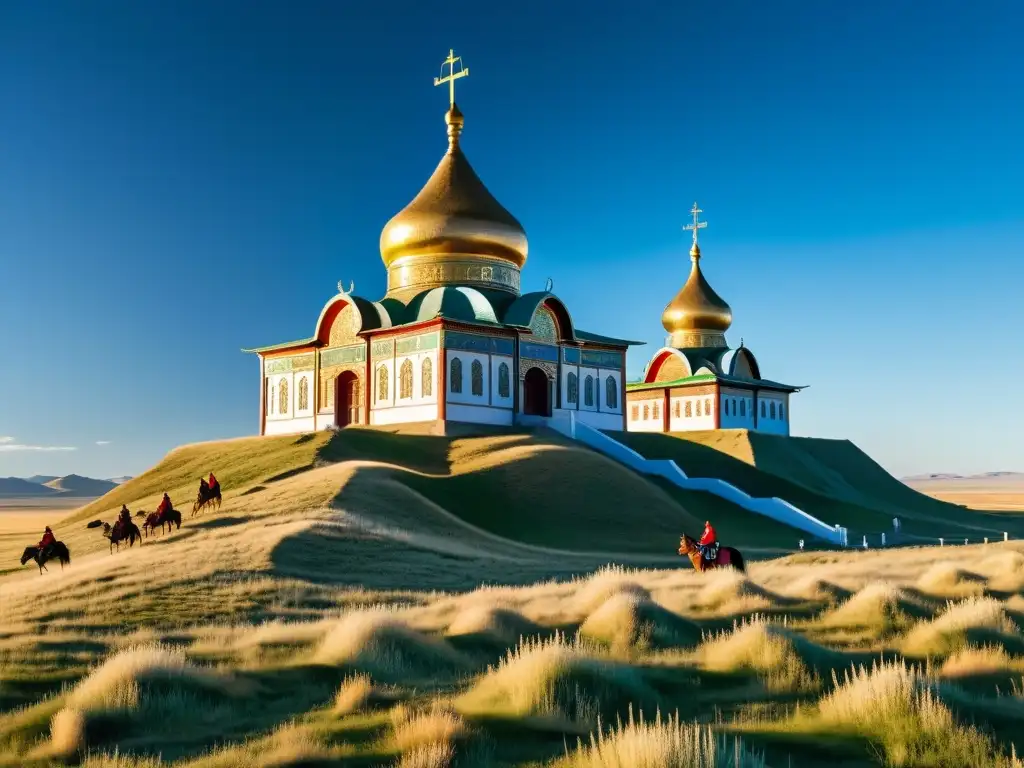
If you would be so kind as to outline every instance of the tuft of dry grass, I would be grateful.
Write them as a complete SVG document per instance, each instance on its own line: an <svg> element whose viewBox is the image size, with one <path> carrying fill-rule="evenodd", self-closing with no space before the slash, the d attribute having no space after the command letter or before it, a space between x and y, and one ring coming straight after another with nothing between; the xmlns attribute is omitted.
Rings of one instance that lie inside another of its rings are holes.
<svg viewBox="0 0 1024 768"><path fill-rule="evenodd" d="M918 624L907 634L901 646L902 652L909 656L920 657L945 655L965 647L980 633L989 638L1000 634L1011 635L1017 631L1016 625L1010 620L1002 604L993 598L973 597L960 602L949 602L944 612L931 621Z"/></svg>
<svg viewBox="0 0 1024 768"><path fill-rule="evenodd" d="M910 625L912 621L905 608L912 602L903 590L885 581L875 581L866 585L855 593L845 602L823 614L817 622L821 627L865 630L876 636L881 637L902 629Z"/></svg>
<svg viewBox="0 0 1024 768"><path fill-rule="evenodd" d="M409 751L402 754L396 768L449 768L455 756L455 746L449 742L435 742L416 747Z"/></svg>
<svg viewBox="0 0 1024 768"><path fill-rule="evenodd" d="M927 570L918 580L917 585L924 591L930 594L939 595L947 597L959 597L980 596L984 594L986 587L986 580L982 576L963 570L955 563L949 561L937 563Z"/></svg>
<svg viewBox="0 0 1024 768"><path fill-rule="evenodd" d="M665 719L658 711L653 721L645 722L641 711L639 720L634 720L631 708L626 724L618 721L614 729L606 732L598 730L596 735L591 734L589 743L580 742L574 752L552 763L553 768L764 768L763 759L745 750L739 740L715 735L708 725L681 723L677 712Z"/></svg>
<svg viewBox="0 0 1024 768"><path fill-rule="evenodd" d="M50 726L50 750L53 755L65 758L69 758L85 747L86 741L85 735L86 721L85 715L78 709L64 707L52 718Z"/></svg>
<svg viewBox="0 0 1024 768"><path fill-rule="evenodd" d="M403 705L396 706L391 712L392 730L391 741L399 751L404 752L417 748L441 743L450 744L464 737L470 732L464 719L454 711L435 702L429 711L416 712Z"/></svg>
<svg viewBox="0 0 1024 768"><path fill-rule="evenodd" d="M346 679L339 688L334 699L333 712L338 715L346 715L363 710L370 701L374 691L374 687L371 678L364 674L357 674Z"/></svg>
<svg viewBox="0 0 1024 768"><path fill-rule="evenodd" d="M997 674L1004 672L1012 672L1021 668L1020 663L1010 657L1002 646L993 645L968 646L954 653L945 659L938 672L940 677L952 679Z"/></svg>
<svg viewBox="0 0 1024 768"><path fill-rule="evenodd" d="M697 651L697 658L706 669L723 672L746 671L756 672L764 681L769 690L778 691L816 690L821 682L797 652L794 637L777 625L762 617L757 616L739 623L734 623L733 631L724 631L709 638Z"/></svg>

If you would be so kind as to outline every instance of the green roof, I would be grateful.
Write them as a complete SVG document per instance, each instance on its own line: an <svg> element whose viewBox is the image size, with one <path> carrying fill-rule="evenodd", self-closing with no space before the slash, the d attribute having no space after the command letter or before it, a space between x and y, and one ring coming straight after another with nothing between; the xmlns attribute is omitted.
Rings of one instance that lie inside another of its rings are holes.
<svg viewBox="0 0 1024 768"><path fill-rule="evenodd" d="M791 392L799 391L807 387L790 385L770 380L761 379L753 380L713 373L707 373L676 379L671 381L648 383L641 382L635 383L627 383L626 387L627 391L639 391L714 382L748 388L774 389Z"/></svg>
<svg viewBox="0 0 1024 768"><path fill-rule="evenodd" d="M462 286L456 287L446 286L428 290L413 297L407 305L405 319L407 323L423 322L437 317L464 322L482 322L494 324L500 324L490 300L476 289Z"/></svg>
<svg viewBox="0 0 1024 768"><path fill-rule="evenodd" d="M628 340L596 334L576 329L575 333L577 340L584 343L603 344L614 346L636 346L645 345L646 342Z"/></svg>
<svg viewBox="0 0 1024 768"><path fill-rule="evenodd" d="M244 348L240 351L244 353L264 353L313 344L316 340L315 336L298 340L260 347L250 348Z"/></svg>

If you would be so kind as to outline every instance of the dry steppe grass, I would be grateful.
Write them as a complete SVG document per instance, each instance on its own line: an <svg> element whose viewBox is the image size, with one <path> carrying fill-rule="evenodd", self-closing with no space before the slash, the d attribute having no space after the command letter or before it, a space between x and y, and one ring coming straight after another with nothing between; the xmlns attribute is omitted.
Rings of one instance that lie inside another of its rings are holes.
<svg viewBox="0 0 1024 768"><path fill-rule="evenodd" d="M355 432L339 444L318 436L214 444L176 451L138 482L74 514L58 531L76 552L72 567L41 577L26 567L0 575L0 766L112 768L218 768L327 765L439 768L570 768L822 766L1018 766L1014 743L1024 731L1024 544L1013 542L964 547L805 553L750 561L749 573L695 573L675 555L616 550L615 540L654 517L685 512L653 485L645 507L626 512L600 506L600 487L588 499L585 523L574 522L575 508L532 510L553 520L547 531L519 537L511 520L489 528L484 513L507 482L518 482L519 505L541 498L552 477L532 478L534 458L599 473L605 465L556 442L539 449L521 435L446 440L413 435L393 444ZM221 512L188 519L180 530L115 554L83 523L128 501L133 509L154 500L165 485L183 498L193 475L212 466L226 485ZM449 482L469 482L472 502L452 502ZM599 528L613 513L628 519L609 534ZM593 528L572 547L573 526ZM0 541L8 558L19 542Z"/></svg>

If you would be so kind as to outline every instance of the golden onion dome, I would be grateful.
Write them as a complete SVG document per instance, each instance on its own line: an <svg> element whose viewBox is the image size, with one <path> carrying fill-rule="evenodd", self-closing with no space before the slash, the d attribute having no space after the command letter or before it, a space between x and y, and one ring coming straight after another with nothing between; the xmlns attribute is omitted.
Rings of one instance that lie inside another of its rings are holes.
<svg viewBox="0 0 1024 768"><path fill-rule="evenodd" d="M665 309L662 316L663 327L671 334L671 347L712 347L725 346L724 332L732 325L732 309L712 288L700 270L700 248L695 241L690 252L692 267L689 277L681 290Z"/></svg>
<svg viewBox="0 0 1024 768"><path fill-rule="evenodd" d="M454 103L446 114L449 145L446 153L425 185L412 201L386 224L380 238L381 258L389 269L398 262L421 264L425 257L437 256L439 262L452 262L455 257L469 257L457 261L461 264L473 264L477 257L490 264L509 264L515 266L516 278L527 257L528 245L524 228L492 195L474 171L459 145L465 118Z"/></svg>

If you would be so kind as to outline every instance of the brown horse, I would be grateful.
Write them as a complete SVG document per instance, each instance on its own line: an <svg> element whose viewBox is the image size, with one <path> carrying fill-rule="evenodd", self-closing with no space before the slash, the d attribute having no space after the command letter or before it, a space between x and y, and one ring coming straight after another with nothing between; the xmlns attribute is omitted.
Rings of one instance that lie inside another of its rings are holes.
<svg viewBox="0 0 1024 768"><path fill-rule="evenodd" d="M727 567L731 567L741 572L745 572L745 564L743 556L737 549L730 547L720 547L715 561L711 562L704 560L696 540L685 534L681 538L678 554L688 556L695 570L701 572L712 569Z"/></svg>
<svg viewBox="0 0 1024 768"><path fill-rule="evenodd" d="M178 510L172 508L162 513L154 512L147 515L143 527L147 536L158 527L163 531L165 525L168 533L172 530L172 525L180 529L182 519L181 514Z"/></svg>
<svg viewBox="0 0 1024 768"><path fill-rule="evenodd" d="M137 540L142 543L142 535L138 527L132 522L123 523L118 520L113 527L107 523L102 523L103 531L103 536L109 539L110 543L110 550L112 554L115 544L119 552L120 543L127 540L131 548Z"/></svg>
<svg viewBox="0 0 1024 768"><path fill-rule="evenodd" d="M214 511L219 510L222 501L221 496L219 484L214 490L208 490L204 493L202 486L198 493L192 509L192 517L208 506L212 506Z"/></svg>
<svg viewBox="0 0 1024 768"><path fill-rule="evenodd" d="M71 563L70 552L64 543L60 541L56 541L44 551L35 546L26 547L21 558L21 564L24 565L31 559L35 561L39 568L40 574L47 570L45 564L48 560L56 558L60 561L62 571L64 566Z"/></svg>

